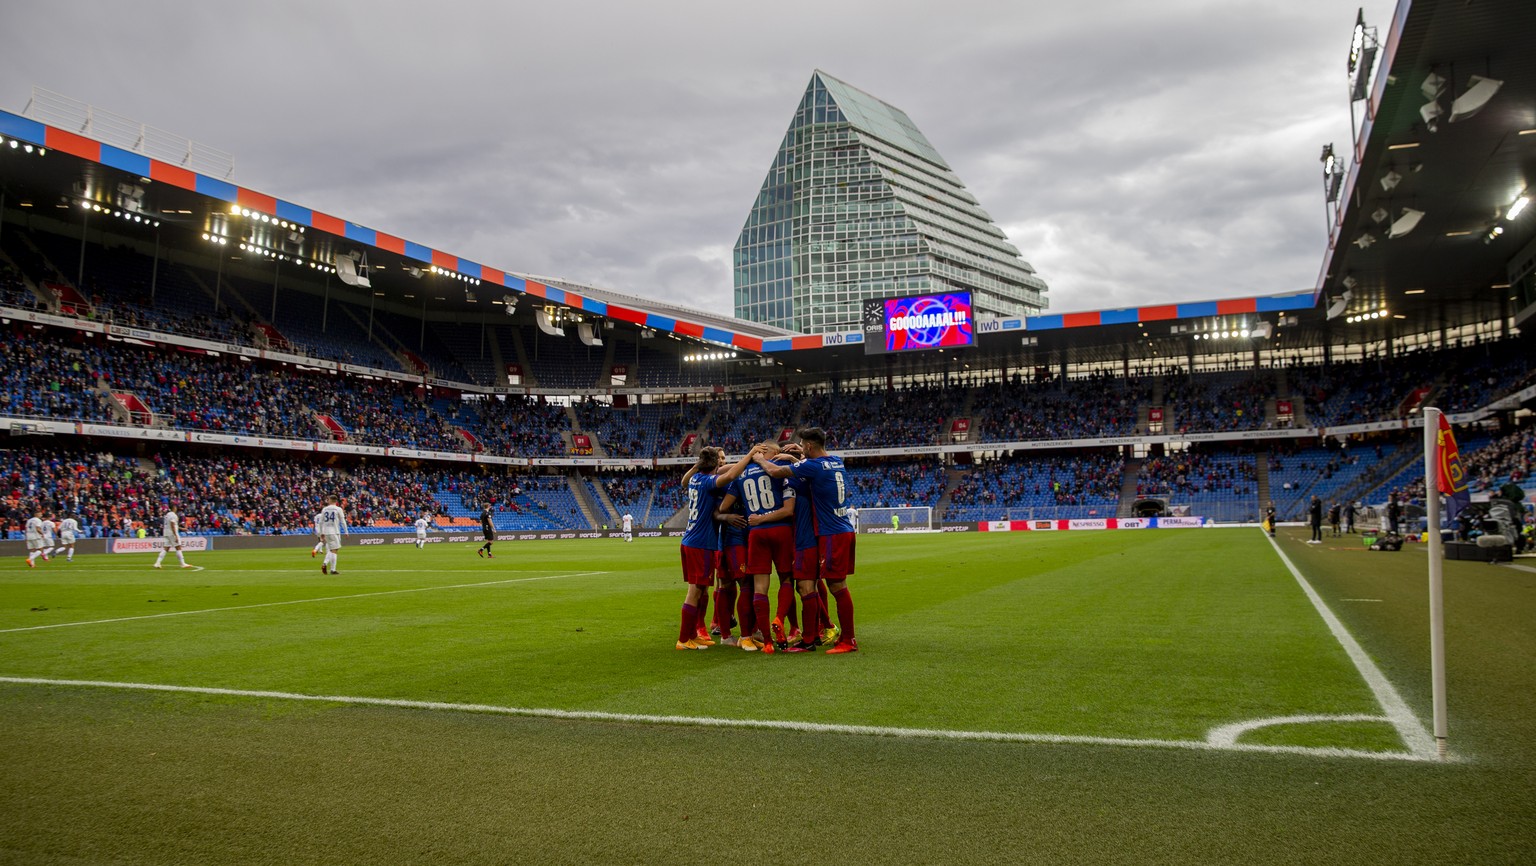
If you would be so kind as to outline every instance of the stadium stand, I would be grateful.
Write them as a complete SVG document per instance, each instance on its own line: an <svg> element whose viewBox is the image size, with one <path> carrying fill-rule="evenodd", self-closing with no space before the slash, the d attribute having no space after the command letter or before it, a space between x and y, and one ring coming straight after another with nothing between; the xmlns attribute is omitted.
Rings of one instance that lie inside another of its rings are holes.
<svg viewBox="0 0 1536 866"><path fill-rule="evenodd" d="M984 463L970 469L952 492L945 519L968 521L1011 519L1064 519L1114 516L1120 494L1124 461L1120 454L1099 450L1077 454L1030 455Z"/></svg>

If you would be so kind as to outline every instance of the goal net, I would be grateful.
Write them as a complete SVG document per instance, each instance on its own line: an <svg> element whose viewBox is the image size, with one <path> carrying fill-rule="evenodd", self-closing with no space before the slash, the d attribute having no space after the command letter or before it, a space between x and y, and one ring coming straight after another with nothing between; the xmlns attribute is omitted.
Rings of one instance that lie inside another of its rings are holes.
<svg viewBox="0 0 1536 866"><path fill-rule="evenodd" d="M924 532L933 531L933 509L929 505L918 507L880 507L858 508L857 513L856 531L867 531Z"/></svg>

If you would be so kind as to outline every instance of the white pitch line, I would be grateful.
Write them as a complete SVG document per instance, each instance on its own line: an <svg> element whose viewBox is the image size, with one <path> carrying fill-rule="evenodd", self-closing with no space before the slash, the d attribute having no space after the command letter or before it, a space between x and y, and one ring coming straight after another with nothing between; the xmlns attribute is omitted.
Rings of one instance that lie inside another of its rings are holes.
<svg viewBox="0 0 1536 866"><path fill-rule="evenodd" d="M0 629L0 634L132 621L247 609L300 604L442 590L472 588L526 582L605 574L610 573L605 571L591 571L463 584L423 587L271 602L113 618L90 621L77 621L16 628Z"/></svg>
<svg viewBox="0 0 1536 866"><path fill-rule="evenodd" d="M1272 537L1269 542L1343 648L1373 693L1388 719L1397 730L1404 743L1417 759L1437 760L1437 746L1423 725L1382 672L1334 614Z"/></svg>
<svg viewBox="0 0 1536 866"><path fill-rule="evenodd" d="M472 713L567 720L757 730L775 730L897 738L1069 745L1109 746L1302 755L1315 757L1417 762L1434 758L1408 752L1381 752L1340 748L1241 744L1234 741L1145 739L1009 732L973 731L803 722L584 711L349 696L319 695L286 692L121 682L0 676L0 683L180 693ZM1322 717L1296 717L1330 721L1354 720L1358 717ZM1357 720L1390 721L1382 717L1362 716ZM1281 722L1275 719L1260 720L1259 726Z"/></svg>

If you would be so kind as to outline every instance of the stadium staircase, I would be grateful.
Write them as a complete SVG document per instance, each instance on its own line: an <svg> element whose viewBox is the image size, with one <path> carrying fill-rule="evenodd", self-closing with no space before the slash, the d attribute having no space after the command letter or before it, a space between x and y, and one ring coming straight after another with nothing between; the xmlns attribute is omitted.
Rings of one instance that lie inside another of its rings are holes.
<svg viewBox="0 0 1536 866"><path fill-rule="evenodd" d="M1423 458L1423 448L1422 441L1416 437L1410 437L1408 441L1401 444L1391 453L1386 455L1354 482L1338 493L1335 498L1343 502L1365 501L1371 493Z"/></svg>
<svg viewBox="0 0 1536 866"><path fill-rule="evenodd" d="M1257 498L1261 516L1268 504L1273 499L1270 495L1269 454L1267 450L1260 453L1255 453L1255 471Z"/></svg>
<svg viewBox="0 0 1536 866"><path fill-rule="evenodd" d="M486 329L486 344L490 354L491 361L494 366L492 372L493 376L491 384L498 386L507 384L506 368L498 337L496 328L491 327Z"/></svg>
<svg viewBox="0 0 1536 866"><path fill-rule="evenodd" d="M366 335L371 342L393 358L401 371L407 371L411 368L400 358L399 352L378 336L382 333L388 335L387 330L376 319L370 329L369 323L355 312L350 304L338 304L336 308L351 318L361 332Z"/></svg>
<svg viewBox="0 0 1536 866"><path fill-rule="evenodd" d="M313 417L320 434L336 442L345 442L348 438L347 431L336 419L329 415L314 413Z"/></svg>
<svg viewBox="0 0 1536 866"><path fill-rule="evenodd" d="M53 300L47 296L31 278L27 271L20 267L12 257L4 249L0 247L0 264L9 265L24 286L42 306L52 309Z"/></svg>
<svg viewBox="0 0 1536 866"><path fill-rule="evenodd" d="M419 373L425 375L430 374L431 370L430 365L422 358L418 355L402 347L397 352L406 362L408 371Z"/></svg>
<svg viewBox="0 0 1536 866"><path fill-rule="evenodd" d="M514 357L522 372L522 380L524 385L535 386L539 384L535 371L530 363L526 348L521 338L520 329L514 327L509 329ZM569 407L566 413L571 414ZM574 417L572 413L572 420L574 425Z"/></svg>
<svg viewBox="0 0 1536 866"><path fill-rule="evenodd" d="M111 403L114 415L125 423L140 426L156 426L157 417L149 408L136 394L126 391L110 391Z"/></svg>
<svg viewBox="0 0 1536 866"><path fill-rule="evenodd" d="M620 511L607 492L600 480L593 479L587 483L591 490L600 512L607 515L602 522L612 527L617 527L619 523Z"/></svg>
<svg viewBox="0 0 1536 866"><path fill-rule="evenodd" d="M65 314L85 315L93 318L95 314L94 306L86 296L69 283L61 281L45 281L43 285L44 294L57 301L49 303L50 307L57 309Z"/></svg>
<svg viewBox="0 0 1536 866"><path fill-rule="evenodd" d="M453 431L468 445L471 452L479 453L485 450L483 443L472 433L462 427L457 425L449 424Z"/></svg>
<svg viewBox="0 0 1536 866"><path fill-rule="evenodd" d="M1119 495L1116 516L1121 518L1134 517L1134 506L1138 496L1137 491L1139 475L1144 462L1138 458L1125 459L1122 475L1122 485Z"/></svg>
<svg viewBox="0 0 1536 866"><path fill-rule="evenodd" d="M946 476L944 490L934 509L934 524L940 524L944 521L950 502L952 493L957 489L965 475L965 471L953 467L946 470Z"/></svg>
<svg viewBox="0 0 1536 866"><path fill-rule="evenodd" d="M696 429L682 431L678 439L671 443L670 449L666 453L670 455L676 455L691 456L689 452L696 453L710 442L710 426L717 403L711 401L708 405L705 413ZM690 435L694 436L694 447L688 451L684 451L684 446L689 440Z"/></svg>
<svg viewBox="0 0 1536 866"><path fill-rule="evenodd" d="M251 328L258 346L263 346L279 351L294 353L293 344L273 325L259 321L252 323Z"/></svg>
<svg viewBox="0 0 1536 866"><path fill-rule="evenodd" d="M592 494L590 485L579 474L573 473L566 477L567 483L585 520L590 527L597 528L608 522L603 516L602 512Z"/></svg>

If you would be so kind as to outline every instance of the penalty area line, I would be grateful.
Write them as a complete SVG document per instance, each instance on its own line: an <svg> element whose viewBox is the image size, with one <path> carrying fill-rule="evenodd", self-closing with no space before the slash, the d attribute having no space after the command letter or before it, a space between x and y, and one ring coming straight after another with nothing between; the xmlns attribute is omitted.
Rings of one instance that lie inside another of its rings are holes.
<svg viewBox="0 0 1536 866"><path fill-rule="evenodd" d="M1338 717L1322 716L1273 719L1216 729L1206 740L1145 739L1009 732L977 731L820 723L779 720L739 719L513 707L492 705L351 696L317 695L276 691L122 682L0 676L0 683L174 693L397 708L402 709L487 714L557 720L755 730L772 730L911 739L1150 748L1301 755L1313 757L1419 762L1434 759L1409 752L1380 752L1356 749L1237 743L1238 729L1247 730L1275 723L1349 720L1388 721L1378 716Z"/></svg>
<svg viewBox="0 0 1536 866"><path fill-rule="evenodd" d="M1355 666L1405 745L1416 758L1424 760L1436 760L1438 755L1437 744L1385 675L1344 626L1273 538L1266 538Z"/></svg>
<svg viewBox="0 0 1536 866"><path fill-rule="evenodd" d="M540 581L607 574L607 571L590 571L472 583L411 588L272 602L121 617L87 621L76 621L34 626L0 629L0 634L35 631L81 626L173 617L219 612L292 605L444 590L473 588L527 582Z"/></svg>

